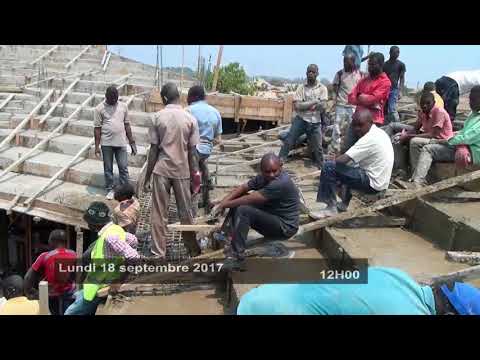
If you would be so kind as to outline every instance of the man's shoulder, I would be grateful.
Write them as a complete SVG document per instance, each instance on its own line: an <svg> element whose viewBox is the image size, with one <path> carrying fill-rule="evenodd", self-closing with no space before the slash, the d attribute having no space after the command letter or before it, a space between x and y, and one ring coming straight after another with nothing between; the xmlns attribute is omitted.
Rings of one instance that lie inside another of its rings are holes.
<svg viewBox="0 0 480 360"><path fill-rule="evenodd" d="M105 108L105 104L104 101L100 102L95 108L95 110L100 112L101 111Z"/></svg>
<svg viewBox="0 0 480 360"><path fill-rule="evenodd" d="M117 102L119 109L123 110L127 110L128 108L126 103L122 101L118 101L118 104Z"/></svg>

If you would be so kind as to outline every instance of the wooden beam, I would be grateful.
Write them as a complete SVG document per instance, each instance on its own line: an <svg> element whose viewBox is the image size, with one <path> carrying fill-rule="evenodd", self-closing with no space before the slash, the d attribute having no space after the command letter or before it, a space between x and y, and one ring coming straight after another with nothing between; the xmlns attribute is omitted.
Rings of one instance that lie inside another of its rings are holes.
<svg viewBox="0 0 480 360"><path fill-rule="evenodd" d="M49 81L50 81L56 78L57 77L54 76L50 77L46 79L41 80L31 83L27 84L23 87L28 88L29 88L35 85L37 85L44 82Z"/></svg>
<svg viewBox="0 0 480 360"><path fill-rule="evenodd" d="M95 96L95 94L92 94L81 104L75 109L73 113L58 126L45 138L28 151L15 161L4 169L0 174L0 178L1 178L8 173L20 165L34 153L58 134L62 132L65 127L66 127L76 114L92 100Z"/></svg>
<svg viewBox="0 0 480 360"><path fill-rule="evenodd" d="M39 122L39 125L42 125L53 112L66 96L80 80L80 78L76 78L59 97L47 112L47 113L42 116Z"/></svg>
<svg viewBox="0 0 480 360"><path fill-rule="evenodd" d="M0 110L4 107L12 100L15 95L16 94L11 94L9 95L8 95L6 99L0 104Z"/></svg>
<svg viewBox="0 0 480 360"><path fill-rule="evenodd" d="M414 190L407 190L397 195L377 201L373 205L350 211L345 212L334 216L316 221L301 226L294 238L298 238L307 232L312 231L341 222L342 221L371 214L371 213L385 208L403 203L414 199L459 185L467 183L480 178L480 170L478 170L473 172L451 178L441 181L429 186Z"/></svg>
<svg viewBox="0 0 480 360"><path fill-rule="evenodd" d="M54 46L45 52L40 56L32 62L31 61L30 65L34 65L35 64L39 61L45 57L49 55L59 47L59 45L56 45Z"/></svg>
<svg viewBox="0 0 480 360"><path fill-rule="evenodd" d="M368 228L391 227L398 227L405 226L406 222L406 218L383 216L385 215L377 215L375 216L367 216L345 220L340 223L335 225L335 227L340 228Z"/></svg>
<svg viewBox="0 0 480 360"><path fill-rule="evenodd" d="M480 252L476 252L454 251L447 251L446 254L445 258L449 261L451 261L461 263L466 263L470 265L480 265Z"/></svg>
<svg viewBox="0 0 480 360"><path fill-rule="evenodd" d="M434 196L437 198L450 200L471 201L480 201L480 192L473 192L466 191L462 192L451 192L443 194L438 194L438 196Z"/></svg>
<svg viewBox="0 0 480 360"><path fill-rule="evenodd" d="M51 315L49 308L49 301L48 286L48 282L46 281L40 281L39 284L39 299L40 315Z"/></svg>
<svg viewBox="0 0 480 360"><path fill-rule="evenodd" d="M9 204L6 210L7 215L10 215L12 213L12 209L16 206L20 198L23 194L23 192L19 192L21 193L16 194L14 198Z"/></svg>
<svg viewBox="0 0 480 360"><path fill-rule="evenodd" d="M86 145L82 147L80 151L65 165L55 174L51 177L49 181L37 191L37 192L24 202L24 206L30 207L32 202L40 195L61 176L87 151L88 151L90 147L94 144L94 138L92 138Z"/></svg>
<svg viewBox="0 0 480 360"><path fill-rule="evenodd" d="M75 62L86 52L90 49L92 45L88 45L78 54L68 62L65 66L67 69Z"/></svg>
<svg viewBox="0 0 480 360"><path fill-rule="evenodd" d="M123 80L128 80L132 75L132 73L128 73L128 74L121 77L112 82L112 84L116 84L119 83L123 85L126 84L126 81Z"/></svg>
<svg viewBox="0 0 480 360"><path fill-rule="evenodd" d="M170 224L166 226L169 231L193 232L197 232L201 231L210 232L221 227L221 224L216 225L204 224Z"/></svg>
<svg viewBox="0 0 480 360"><path fill-rule="evenodd" d="M450 273L443 275L432 277L429 283L432 285L443 283L449 281L460 281L471 280L480 278L480 265L476 265L466 269Z"/></svg>
<svg viewBox="0 0 480 360"><path fill-rule="evenodd" d="M111 52L108 52L108 54L104 64L103 65L103 69L102 67L103 72L106 72L107 67L108 67L111 56Z"/></svg>
<svg viewBox="0 0 480 360"><path fill-rule="evenodd" d="M277 140L270 142L266 142L260 145L258 145L235 151L213 156L211 158L212 161L215 160L227 157L234 155L242 154L250 151L265 147L274 145L282 143L281 142L281 140Z"/></svg>
<svg viewBox="0 0 480 360"><path fill-rule="evenodd" d="M222 140L222 144L227 144L231 142L237 142L244 139L249 138L247 137L257 136L272 132L285 129L291 126L289 123L288 125L284 125L279 127L274 128L253 133L244 135L234 138L230 140ZM219 148L221 144L217 144L219 145L214 146L214 148Z"/></svg>
<svg viewBox="0 0 480 360"><path fill-rule="evenodd" d="M213 80L212 87L211 91L216 91L217 84L219 75L219 73L221 62L223 51L223 45L220 45L219 50L219 52L217 56L217 60L216 67L215 67Z"/></svg>
<svg viewBox="0 0 480 360"><path fill-rule="evenodd" d="M0 144L0 149L9 144L12 139L16 136L19 131L23 129L33 116L35 116L45 102L50 98L54 91L54 89L52 89L48 91L48 92L45 96L35 107L17 126Z"/></svg>

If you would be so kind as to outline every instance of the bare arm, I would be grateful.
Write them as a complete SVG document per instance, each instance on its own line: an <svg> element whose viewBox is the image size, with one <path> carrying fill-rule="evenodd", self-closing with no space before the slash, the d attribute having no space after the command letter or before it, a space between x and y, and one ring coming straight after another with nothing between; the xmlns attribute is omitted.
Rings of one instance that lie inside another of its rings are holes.
<svg viewBox="0 0 480 360"><path fill-rule="evenodd" d="M400 76L399 89L399 93L402 94L404 90L405 82L405 72L401 72Z"/></svg>
<svg viewBox="0 0 480 360"><path fill-rule="evenodd" d="M24 281L24 290L27 297L31 298L35 297L36 293L35 288L37 290L40 279L40 274L31 268L30 268L25 276Z"/></svg>
<svg viewBox="0 0 480 360"><path fill-rule="evenodd" d="M95 154L99 156L100 150L101 131L101 127L95 127L94 129L95 147Z"/></svg>
<svg viewBox="0 0 480 360"><path fill-rule="evenodd" d="M263 204L268 200L259 192L257 191L253 192L253 193L236 198L232 200L226 201L223 205L224 208L232 208L237 207L243 205L256 205Z"/></svg>
<svg viewBox="0 0 480 360"><path fill-rule="evenodd" d="M225 204L232 200L237 198L247 193L249 190L247 183L245 183L235 188L221 200L221 204Z"/></svg>
<svg viewBox="0 0 480 360"><path fill-rule="evenodd" d="M188 157L189 165L191 174L195 173L199 171L199 161L198 154L196 148L197 147L191 147L189 150Z"/></svg>
<svg viewBox="0 0 480 360"><path fill-rule="evenodd" d="M313 107L314 106L318 105L320 102L317 100L313 100L311 101L298 101L294 102L294 109L297 111L306 111Z"/></svg>
<svg viewBox="0 0 480 360"><path fill-rule="evenodd" d="M125 123L125 127L126 135L130 144L135 143L135 141L133 137L131 128L130 123Z"/></svg>

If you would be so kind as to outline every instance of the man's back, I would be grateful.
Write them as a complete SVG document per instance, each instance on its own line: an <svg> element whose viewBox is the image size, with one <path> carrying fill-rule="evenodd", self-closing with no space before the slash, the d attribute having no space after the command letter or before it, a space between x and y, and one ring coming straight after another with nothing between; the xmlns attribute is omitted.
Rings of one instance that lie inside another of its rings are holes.
<svg viewBox="0 0 480 360"><path fill-rule="evenodd" d="M213 138L222 133L222 120L219 111L205 101L198 101L188 107L188 109L196 119L198 123L200 142L197 146L199 152L206 155L211 155Z"/></svg>
<svg viewBox="0 0 480 360"><path fill-rule="evenodd" d="M150 139L151 144L157 145L159 149L159 156L153 172L157 175L175 179L186 179L190 178L188 155L189 149L196 146L199 142L199 136L198 125L196 119L179 105L169 104L162 110L155 114L152 120L153 124L149 131Z"/></svg>
<svg viewBox="0 0 480 360"><path fill-rule="evenodd" d="M73 279L68 278L68 274L58 271L59 264L63 264L63 266L71 265L75 264L76 254L73 250L63 248L59 248L51 251L40 254L32 266L32 269L37 272L42 274L44 279L49 283L49 296L59 296L67 292L73 291L75 287L74 284Z"/></svg>
<svg viewBox="0 0 480 360"><path fill-rule="evenodd" d="M9 299L0 310L0 315L39 315L40 311L39 302L36 300L28 300L26 297L22 296L21 297L17 297Z"/></svg>
<svg viewBox="0 0 480 360"><path fill-rule="evenodd" d="M279 284L263 285L250 291L242 297L237 311L238 315L279 315L283 314L300 315L430 315L436 315L435 303L432 290L427 286L421 286L404 272L393 268L371 267L368 270L368 284Z"/></svg>

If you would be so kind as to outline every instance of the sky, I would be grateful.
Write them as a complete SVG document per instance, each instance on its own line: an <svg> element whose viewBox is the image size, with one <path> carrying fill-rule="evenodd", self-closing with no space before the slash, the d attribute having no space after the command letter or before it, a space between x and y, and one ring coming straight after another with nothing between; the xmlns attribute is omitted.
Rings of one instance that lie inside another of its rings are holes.
<svg viewBox="0 0 480 360"><path fill-rule="evenodd" d="M342 66L342 59L341 55L344 45L225 45L222 60L222 66L231 62L239 62L244 68L249 76L255 76L264 75L291 78L304 77L307 65L315 62L319 67L319 78L326 78L331 81L336 73ZM406 79L407 86L415 88L427 81L434 81L440 77L454 71L480 69L480 46L466 45L398 45L400 49L400 60L404 62L407 68ZM156 45L112 45L108 48L116 53L149 64L156 65ZM165 45L163 49L163 66L181 66L182 60L182 45ZM198 45L184 45L184 65L196 70L197 65ZM200 49L208 64L208 56L212 55L212 67L216 60L219 45L202 45ZM390 45L371 45L371 51L383 52L387 61ZM367 53L367 45L364 45L364 52ZM366 66L364 62L362 69Z"/></svg>

